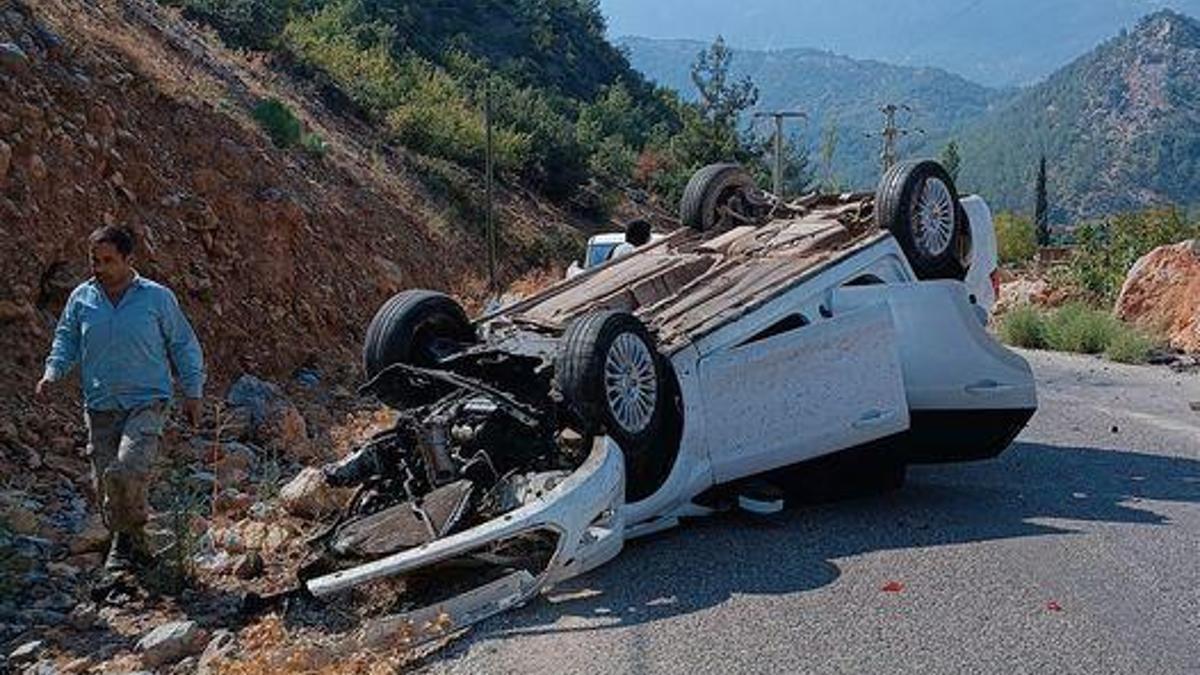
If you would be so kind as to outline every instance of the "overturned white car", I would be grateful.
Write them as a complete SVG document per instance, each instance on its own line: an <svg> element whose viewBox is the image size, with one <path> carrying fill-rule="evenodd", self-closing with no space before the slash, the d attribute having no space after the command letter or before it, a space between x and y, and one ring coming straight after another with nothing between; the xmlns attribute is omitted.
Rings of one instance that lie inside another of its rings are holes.
<svg viewBox="0 0 1200 675"><path fill-rule="evenodd" d="M413 575L427 580L405 609L428 607L402 616L406 620L443 612L457 625L469 624L617 556L625 540L725 508L741 480L786 469L780 480L871 471L900 479L907 464L979 460L1001 453L1037 408L1034 380L1025 360L996 343L980 321L993 301L994 244L986 204L974 197L960 200L943 168L929 161L899 164L885 175L876 193L802 199L785 204L758 190L737 165L713 165L695 174L680 208L684 227L631 255L609 262L471 323L451 298L428 291L403 291L382 307L368 330L365 355L369 391L400 412L400 421L325 474L332 484L360 486L353 504L318 543L323 561L304 575L307 590L319 597L375 580Z"/></svg>

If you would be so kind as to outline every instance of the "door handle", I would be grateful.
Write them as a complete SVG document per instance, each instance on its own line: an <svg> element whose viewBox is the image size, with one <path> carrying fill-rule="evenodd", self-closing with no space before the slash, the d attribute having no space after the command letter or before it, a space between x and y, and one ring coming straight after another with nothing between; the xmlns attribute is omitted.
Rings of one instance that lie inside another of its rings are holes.
<svg viewBox="0 0 1200 675"><path fill-rule="evenodd" d="M968 394L983 395L1008 392L1016 389L1015 385L999 383L993 380L984 380L971 385L967 385L964 389Z"/></svg>
<svg viewBox="0 0 1200 675"><path fill-rule="evenodd" d="M885 424L895 418L897 414L895 410L884 411L880 410L872 410L864 414L856 421L851 426L856 429L864 429L877 427Z"/></svg>

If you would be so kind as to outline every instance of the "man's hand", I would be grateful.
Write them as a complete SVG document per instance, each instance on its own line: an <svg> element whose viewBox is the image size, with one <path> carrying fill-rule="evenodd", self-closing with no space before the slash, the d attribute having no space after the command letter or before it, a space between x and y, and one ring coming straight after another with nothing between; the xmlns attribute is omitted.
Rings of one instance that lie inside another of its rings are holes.
<svg viewBox="0 0 1200 675"><path fill-rule="evenodd" d="M35 388L35 397L39 400L45 400L47 395L47 390L52 381L44 375L38 382Z"/></svg>
<svg viewBox="0 0 1200 675"><path fill-rule="evenodd" d="M183 405L183 411L193 429L197 428L200 424L202 415L202 400L189 398L184 400Z"/></svg>

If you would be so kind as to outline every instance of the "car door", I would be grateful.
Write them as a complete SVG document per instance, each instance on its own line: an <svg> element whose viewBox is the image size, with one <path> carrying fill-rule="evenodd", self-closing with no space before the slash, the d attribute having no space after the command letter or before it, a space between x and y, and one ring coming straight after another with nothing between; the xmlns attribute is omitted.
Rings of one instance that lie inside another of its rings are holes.
<svg viewBox="0 0 1200 675"><path fill-rule="evenodd" d="M827 317L782 316L778 325L788 327L780 332L768 331L766 337L749 339L731 348L716 351L700 361L698 369L704 402L706 438L716 481L725 482L835 452L903 431L908 427L908 412L893 323L886 302Z"/></svg>

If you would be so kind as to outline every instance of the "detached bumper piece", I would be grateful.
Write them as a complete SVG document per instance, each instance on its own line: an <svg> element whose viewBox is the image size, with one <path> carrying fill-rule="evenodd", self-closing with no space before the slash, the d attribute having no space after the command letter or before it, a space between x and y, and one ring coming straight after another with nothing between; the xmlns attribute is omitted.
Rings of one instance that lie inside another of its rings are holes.
<svg viewBox="0 0 1200 675"><path fill-rule="evenodd" d="M468 530L445 536L355 567L311 579L306 585L309 592L321 598L381 579L401 578L423 598L434 597L422 607L375 622L370 629L376 633L392 631L417 644L465 627L525 601L555 583L593 569L618 555L624 542L624 462L620 450L608 438L598 438L583 465L548 491L527 491L525 503L509 513ZM422 521L409 504L400 504L339 531L333 544L357 551L383 550L402 542L421 538L441 527L450 529L455 515L469 499L470 481L459 481L430 494L420 505L431 521Z"/></svg>

